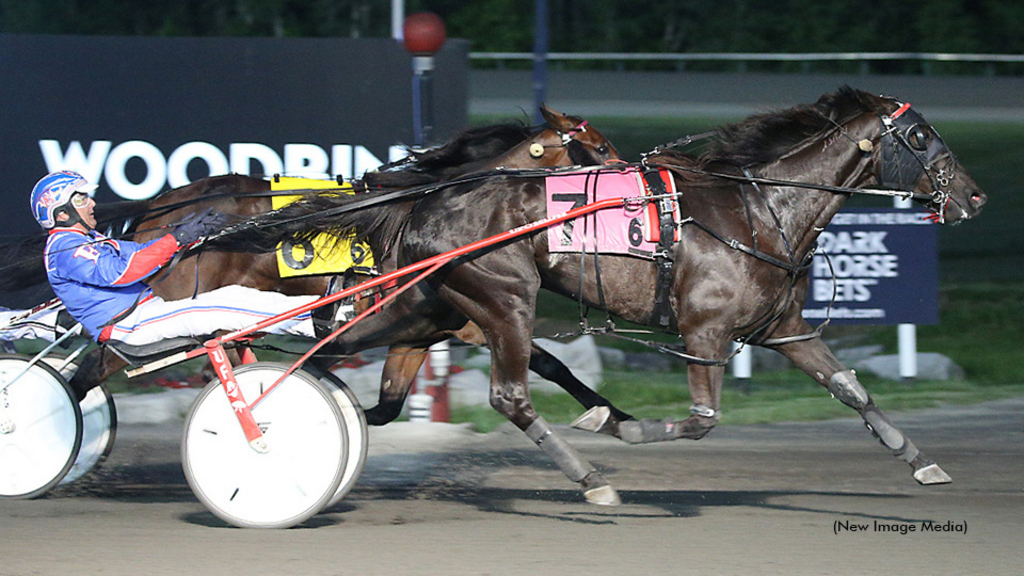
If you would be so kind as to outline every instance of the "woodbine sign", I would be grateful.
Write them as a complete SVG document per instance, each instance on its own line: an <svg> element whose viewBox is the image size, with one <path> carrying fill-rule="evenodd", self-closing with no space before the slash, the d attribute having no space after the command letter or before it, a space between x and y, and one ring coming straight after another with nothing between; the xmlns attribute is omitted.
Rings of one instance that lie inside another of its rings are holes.
<svg viewBox="0 0 1024 576"><path fill-rule="evenodd" d="M20 235L35 229L26 200L33 184L48 171L73 169L99 185L97 200L142 199L206 176L233 172L256 175L286 174L313 177L355 177L401 155L403 144L412 144L411 57L395 40L137 37L0 35L0 92L5 111L0 142L0 166L4 175L3 209L6 235ZM465 125L467 102L466 41L454 40L435 56L435 102L444 103L434 111L434 137L440 141Z"/></svg>
<svg viewBox="0 0 1024 576"><path fill-rule="evenodd" d="M72 170L81 174L92 183L104 181L112 192L123 199L138 200L149 198L166 189L180 187L194 180L197 172L203 176L233 173L256 175L286 174L311 178L356 177L385 163L405 156L404 146L393 145L388 148L388 155L381 159L363 145L335 144L326 149L316 144L288 143L283 145L283 154L267 145L253 142L228 144L226 151L209 142L194 141L182 144L166 155L154 144L140 139L116 144L109 141L94 141L86 144L72 140L65 149L60 141L46 139L38 143L47 171ZM142 179L136 182L129 178L129 167L132 162L141 164Z"/></svg>

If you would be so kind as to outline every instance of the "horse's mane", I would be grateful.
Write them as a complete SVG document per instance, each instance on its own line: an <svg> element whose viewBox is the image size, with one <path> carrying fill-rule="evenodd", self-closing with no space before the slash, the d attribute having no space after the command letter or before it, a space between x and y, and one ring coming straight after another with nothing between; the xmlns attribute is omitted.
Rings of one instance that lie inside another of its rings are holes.
<svg viewBox="0 0 1024 576"><path fill-rule="evenodd" d="M377 261L382 261L389 253L415 203L414 199L395 200L347 211L343 208L354 202L361 202L394 192L387 189L361 193L356 195L342 194L310 194L301 200L269 213L263 214L250 221L245 228L210 243L210 247L244 245L257 252L269 252L275 250L278 243L289 238L311 240L323 232L339 237L354 233L357 241L367 240L372 247Z"/></svg>
<svg viewBox="0 0 1024 576"><path fill-rule="evenodd" d="M719 128L710 147L701 157L701 163L706 167L712 166L737 168L767 163L777 160L787 152L811 139L819 138L828 131L860 114L867 112L882 112L882 99L867 93L843 85L836 92L823 95L815 103L800 105L787 109L754 115L742 121Z"/></svg>
<svg viewBox="0 0 1024 576"><path fill-rule="evenodd" d="M537 129L518 122L509 122L500 124L465 129L443 144L420 151L412 151L408 158L385 165L375 171L364 173L363 182L368 189L381 188L403 188L440 182L472 170L472 165L485 162L499 156L535 133Z"/></svg>

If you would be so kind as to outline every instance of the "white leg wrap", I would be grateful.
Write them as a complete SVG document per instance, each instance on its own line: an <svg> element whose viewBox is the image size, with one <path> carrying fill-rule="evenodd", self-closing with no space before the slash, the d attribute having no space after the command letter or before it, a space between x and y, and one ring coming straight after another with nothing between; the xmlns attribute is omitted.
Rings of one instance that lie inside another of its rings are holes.
<svg viewBox="0 0 1024 576"><path fill-rule="evenodd" d="M905 437L900 430L894 427L886 417L872 405L869 409L864 411L862 415L865 422L882 444L891 450L894 456L908 463L912 462L920 453L916 446Z"/></svg>
<svg viewBox="0 0 1024 576"><path fill-rule="evenodd" d="M533 441L550 457L569 479L578 482L582 481L586 476L595 471L594 467L588 462L570 445L553 431L551 427L543 417L538 416L536 420L525 431L526 435Z"/></svg>
<svg viewBox="0 0 1024 576"><path fill-rule="evenodd" d="M856 378L855 373L851 370L845 370L833 374L828 384L828 388L832 395L848 406L860 411L870 402L870 396Z"/></svg>

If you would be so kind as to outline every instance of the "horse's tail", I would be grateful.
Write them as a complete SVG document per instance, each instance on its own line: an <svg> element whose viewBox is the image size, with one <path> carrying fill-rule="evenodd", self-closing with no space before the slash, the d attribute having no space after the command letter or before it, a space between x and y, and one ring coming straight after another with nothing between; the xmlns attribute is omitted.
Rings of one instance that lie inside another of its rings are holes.
<svg viewBox="0 0 1024 576"><path fill-rule="evenodd" d="M0 292L11 292L48 282L43 257L47 237L47 233L40 232L0 246Z"/></svg>
<svg viewBox="0 0 1024 576"><path fill-rule="evenodd" d="M393 190L353 195L328 195L324 194L312 195L275 211L257 217L237 231L217 239L212 243L214 247L255 250L261 252L273 251L280 241L291 238L309 240L323 233L327 233L343 237L354 233L357 241L367 240L373 248L377 258L382 259L389 253L415 202L409 199L383 202L375 205L347 208L354 203L361 203Z"/></svg>

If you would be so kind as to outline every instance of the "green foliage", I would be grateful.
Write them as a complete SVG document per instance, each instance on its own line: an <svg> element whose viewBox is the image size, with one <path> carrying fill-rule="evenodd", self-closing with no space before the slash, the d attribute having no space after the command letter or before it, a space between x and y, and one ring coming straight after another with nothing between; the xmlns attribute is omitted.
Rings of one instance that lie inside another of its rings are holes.
<svg viewBox="0 0 1024 576"><path fill-rule="evenodd" d="M830 396L827 391L799 371L789 371L755 374L753 384L741 384L727 376L722 395L722 425L760 424L787 421L812 421L856 416L855 412ZM606 371L600 392L618 407L637 418L670 419L677 420L687 417L691 403L684 371L664 372ZM910 383L888 381L861 374L860 379L880 407L887 412L939 407L948 404L969 404L1024 395L1024 384L1016 383L997 386L984 385L971 381L922 381ZM583 413L583 408L565 393L534 393L530 395L536 410L552 423L567 424ZM505 419L489 406L455 408L452 413L452 422L472 422L478 431L487 432L505 423Z"/></svg>
<svg viewBox="0 0 1024 576"><path fill-rule="evenodd" d="M548 0L551 51L684 52L720 52L899 51L1020 53L1024 48L1024 4L1002 0L912 0L900 3L877 0L838 0L830 2L807 0L690 0L682 3L657 0ZM0 0L0 32L21 33L207 36L252 36L387 37L390 30L391 6L388 0L151 0L144 2L121 0ZM431 10L446 20L449 36L469 39L476 51L531 51L533 44L535 2L508 0L408 0L405 11ZM882 71L905 72L915 64L886 63Z"/></svg>

